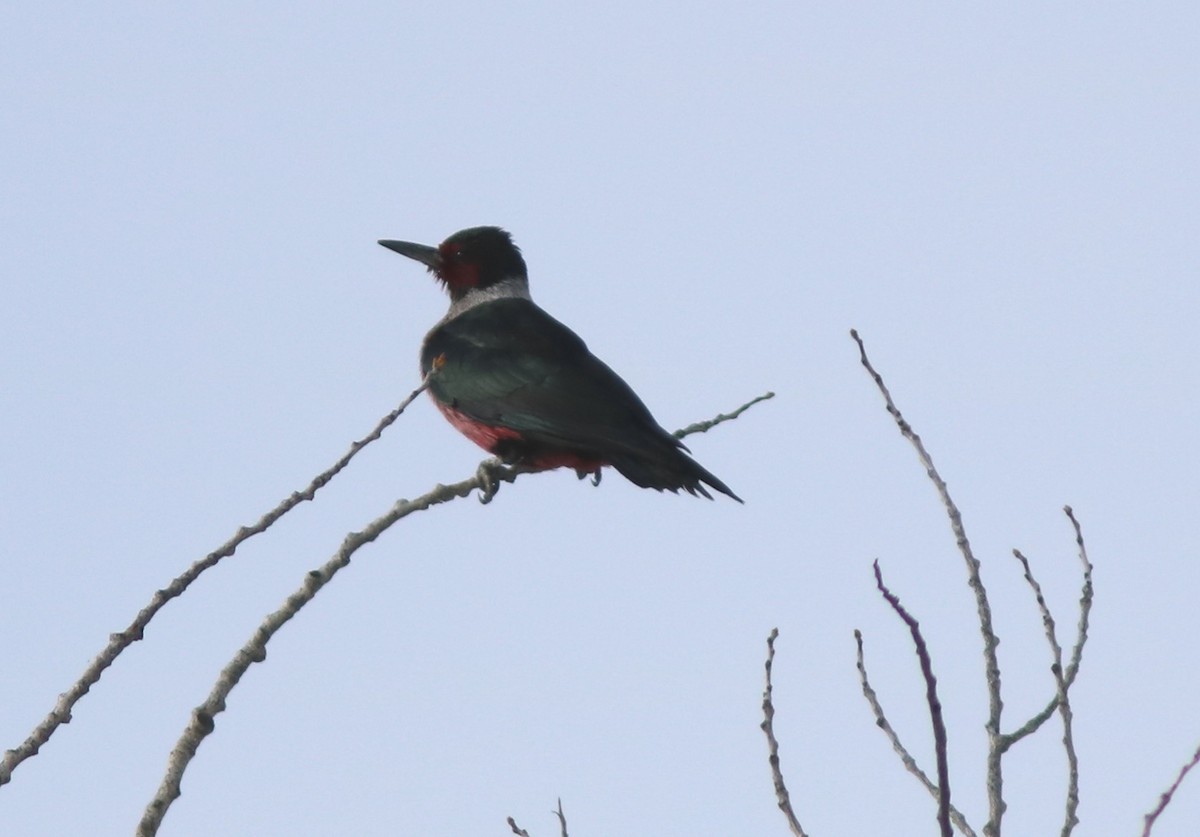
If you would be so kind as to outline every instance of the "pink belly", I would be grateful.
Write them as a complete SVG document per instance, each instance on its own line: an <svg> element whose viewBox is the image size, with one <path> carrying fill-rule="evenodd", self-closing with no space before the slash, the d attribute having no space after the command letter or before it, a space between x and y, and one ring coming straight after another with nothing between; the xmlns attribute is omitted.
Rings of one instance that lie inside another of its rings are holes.
<svg viewBox="0 0 1200 837"><path fill-rule="evenodd" d="M469 439L490 453L494 453L498 443L503 440L520 439L520 434L513 430L508 428L483 424L471 419L459 411L441 402L434 398L435 403L444 416L455 428Z"/></svg>
<svg viewBox="0 0 1200 837"><path fill-rule="evenodd" d="M486 425L468 417L461 412L433 398L434 402L445 417L457 430L473 442L490 453L495 453L500 443L507 440L518 440L522 437L518 432L510 428ZM591 473L599 470L605 463L599 460L583 457L578 454L561 451L548 451L532 456L523 463L537 470L547 470L562 467L568 467L583 473Z"/></svg>

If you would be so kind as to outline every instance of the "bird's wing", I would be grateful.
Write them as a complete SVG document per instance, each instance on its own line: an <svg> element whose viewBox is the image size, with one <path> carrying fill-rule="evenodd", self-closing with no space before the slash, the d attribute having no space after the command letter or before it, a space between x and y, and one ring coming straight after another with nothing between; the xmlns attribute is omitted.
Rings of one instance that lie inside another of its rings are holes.
<svg viewBox="0 0 1200 837"><path fill-rule="evenodd" d="M638 396L617 374L590 352L581 338L527 299L500 299L477 306L433 330L422 354L422 371L439 368L429 387L437 399L472 418L489 425L505 427L546 442L604 452L640 452L682 445L659 426Z"/></svg>

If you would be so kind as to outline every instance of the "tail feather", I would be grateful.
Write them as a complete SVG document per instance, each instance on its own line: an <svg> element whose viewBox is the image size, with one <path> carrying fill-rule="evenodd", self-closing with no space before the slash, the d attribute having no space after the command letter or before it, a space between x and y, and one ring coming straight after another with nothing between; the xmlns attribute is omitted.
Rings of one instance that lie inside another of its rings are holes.
<svg viewBox="0 0 1200 837"><path fill-rule="evenodd" d="M678 448L672 448L653 456L624 456L612 458L609 463L625 477L640 487L677 492L682 489L693 495L713 499L705 485L741 503L745 503L726 484Z"/></svg>
<svg viewBox="0 0 1200 837"><path fill-rule="evenodd" d="M509 461L536 461L546 468L565 466L574 468L578 474L597 473L600 465L610 465L638 487L677 492L682 489L693 495L713 499L706 486L740 503L745 503L725 483L690 457L684 444L650 419L640 426L622 427L620 435L591 439L586 442L542 430L524 431L518 440L505 440L507 453L497 448L489 449Z"/></svg>

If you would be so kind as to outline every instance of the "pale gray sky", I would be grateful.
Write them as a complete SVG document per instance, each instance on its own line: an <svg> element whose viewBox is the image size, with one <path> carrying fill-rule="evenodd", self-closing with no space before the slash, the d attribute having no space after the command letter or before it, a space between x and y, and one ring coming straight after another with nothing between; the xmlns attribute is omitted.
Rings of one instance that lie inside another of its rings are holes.
<svg viewBox="0 0 1200 837"><path fill-rule="evenodd" d="M286 6L10 4L0 12L0 270L5 278L0 316L0 527L0 749L19 744L108 638L182 569L328 465L416 385L419 341L447 304L436 284L375 239L437 241L463 226L502 224L525 250L535 298L629 381L668 428L711 416L770 388L778 399L691 443L695 456L748 501L746 507L638 490L611 473L597 490L564 472L523 479L486 508L469 499L410 518L372 545L275 639L267 663L250 670L190 768L163 835L501 835L509 814L538 837L558 832L550 810L561 795L574 835L786 834L771 788L759 712L765 636L778 625L777 724L796 805L814 835L932 834L934 804L900 767L858 693L851 630L863 628L874 681L903 736L932 768L921 682L905 631L873 591L872 559L927 630L950 727L954 800L982 827L984 694L973 600L935 495L861 368L847 330L855 326L955 493L993 593L1011 729L1053 692L1040 619L1009 550L1019 546L1034 562L1065 636L1074 628L1079 566L1063 504L1076 508L1097 570L1093 632L1073 698L1082 771L1081 835L1130 834L1200 740L1197 706L1200 561L1192 531L1198 504L1200 189L1200 14L1195 5L893 4L606 4L599 8L442 2ZM422 400L325 491L170 604L0 796L0 832L11 835L131 834L190 711L247 636L342 540L399 499L469 475L482 455ZM1007 834L1057 833L1065 768L1055 727L1009 757ZM1200 784L1186 785L1156 835L1196 834Z"/></svg>

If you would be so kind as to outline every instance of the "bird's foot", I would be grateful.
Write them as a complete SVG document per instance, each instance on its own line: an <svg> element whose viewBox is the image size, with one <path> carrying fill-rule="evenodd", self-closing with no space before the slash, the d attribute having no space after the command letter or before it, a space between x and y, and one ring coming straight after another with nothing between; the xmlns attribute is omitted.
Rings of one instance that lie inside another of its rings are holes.
<svg viewBox="0 0 1200 837"><path fill-rule="evenodd" d="M477 469L476 476L480 483L479 501L485 505L491 502L498 491L500 483L509 470L499 458L492 458L482 462Z"/></svg>
<svg viewBox="0 0 1200 837"><path fill-rule="evenodd" d="M582 480L590 476L592 485L598 487L601 481L602 472L600 468L595 469L597 470L591 471L576 469L577 479Z"/></svg>

